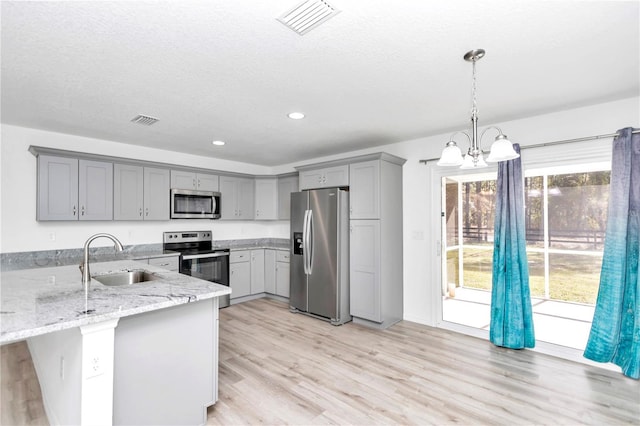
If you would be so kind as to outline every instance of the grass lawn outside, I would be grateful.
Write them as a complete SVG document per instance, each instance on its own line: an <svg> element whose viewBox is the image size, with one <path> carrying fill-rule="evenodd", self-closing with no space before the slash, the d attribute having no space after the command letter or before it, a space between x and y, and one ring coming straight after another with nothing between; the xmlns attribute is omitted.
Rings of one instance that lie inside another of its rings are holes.
<svg viewBox="0 0 640 426"><path fill-rule="evenodd" d="M596 300L598 291L602 256L583 255L559 253L550 253L549 258L550 267L549 276L549 285L550 299L556 300L594 305ZM471 288L490 290L492 281L492 262L493 250L470 248L465 247L463 252L464 274L464 286ZM529 283L532 297L544 298L544 253L527 252L529 271ZM459 281L457 276L458 266L458 254L457 250L447 251L448 275L448 281L459 286Z"/></svg>

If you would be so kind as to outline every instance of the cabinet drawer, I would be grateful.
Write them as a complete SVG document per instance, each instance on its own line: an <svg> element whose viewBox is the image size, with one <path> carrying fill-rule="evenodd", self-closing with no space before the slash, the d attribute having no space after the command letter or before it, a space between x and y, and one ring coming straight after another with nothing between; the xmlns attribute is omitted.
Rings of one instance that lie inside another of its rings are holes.
<svg viewBox="0 0 640 426"><path fill-rule="evenodd" d="M276 261L279 262L290 262L290 252L288 251L277 250L276 253Z"/></svg>
<svg viewBox="0 0 640 426"><path fill-rule="evenodd" d="M230 263L248 262L250 259L250 251L246 250L243 250L239 251L231 251L230 254Z"/></svg>
<svg viewBox="0 0 640 426"><path fill-rule="evenodd" d="M169 257L165 257L149 258L148 261L149 264L152 265L167 269L168 270L177 271L179 268L178 260L178 256L173 256Z"/></svg>

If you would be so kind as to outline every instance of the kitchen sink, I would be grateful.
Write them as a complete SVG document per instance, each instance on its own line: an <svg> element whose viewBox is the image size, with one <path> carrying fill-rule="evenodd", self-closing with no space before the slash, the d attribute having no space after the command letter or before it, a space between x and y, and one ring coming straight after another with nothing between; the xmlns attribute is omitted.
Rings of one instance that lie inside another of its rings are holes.
<svg viewBox="0 0 640 426"><path fill-rule="evenodd" d="M134 271L122 272L93 276L92 279L97 281L106 286L116 286L129 285L137 283L141 283L155 280L158 277L150 272L143 270L136 270Z"/></svg>

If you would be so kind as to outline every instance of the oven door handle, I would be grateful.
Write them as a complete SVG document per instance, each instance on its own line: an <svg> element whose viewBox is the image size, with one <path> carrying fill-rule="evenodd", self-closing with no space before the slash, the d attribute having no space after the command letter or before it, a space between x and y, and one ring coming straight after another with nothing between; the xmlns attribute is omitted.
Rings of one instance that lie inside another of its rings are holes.
<svg viewBox="0 0 640 426"><path fill-rule="evenodd" d="M224 253L210 253L206 254L190 255L182 256L182 259L185 260L199 259L206 258L213 258L220 257L229 256L229 255L228 251Z"/></svg>

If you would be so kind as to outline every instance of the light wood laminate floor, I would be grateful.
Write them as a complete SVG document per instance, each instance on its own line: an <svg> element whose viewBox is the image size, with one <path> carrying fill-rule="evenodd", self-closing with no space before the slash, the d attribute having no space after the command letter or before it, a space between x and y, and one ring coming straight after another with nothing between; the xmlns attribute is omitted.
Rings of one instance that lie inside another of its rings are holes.
<svg viewBox="0 0 640 426"><path fill-rule="evenodd" d="M567 361L529 351L515 351L498 348L483 340L404 321L381 332L351 323L337 327L316 319L289 312L286 304L268 299L259 299L220 310L220 353L219 402L208 410L208 424L448 424L640 424L640 382L626 378L619 373ZM21 424L47 424L43 415L41 398L26 345L22 342L2 347L2 425Z"/></svg>
<svg viewBox="0 0 640 426"><path fill-rule="evenodd" d="M219 402L209 410L208 424L237 424L502 424L640 424L640 382L625 377L620 373L563 360L530 351L516 351L499 348L484 340L404 321L381 332L351 323L336 327L320 320L288 312L287 305L268 299L260 299L220 310L220 353Z"/></svg>

